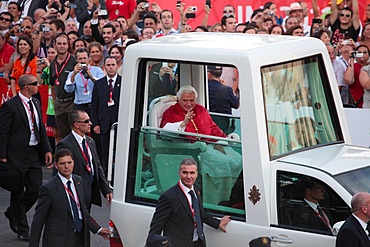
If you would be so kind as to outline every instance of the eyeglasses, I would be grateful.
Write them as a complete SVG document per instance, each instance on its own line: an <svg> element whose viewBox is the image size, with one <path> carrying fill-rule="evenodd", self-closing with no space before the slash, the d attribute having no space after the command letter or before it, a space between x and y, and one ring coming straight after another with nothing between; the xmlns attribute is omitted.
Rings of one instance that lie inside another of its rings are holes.
<svg viewBox="0 0 370 247"><path fill-rule="evenodd" d="M344 16L348 18L352 17L351 16L350 14L340 14L341 17L345 17Z"/></svg>
<svg viewBox="0 0 370 247"><path fill-rule="evenodd" d="M223 13L234 13L234 11L232 10L224 10Z"/></svg>
<svg viewBox="0 0 370 247"><path fill-rule="evenodd" d="M38 84L38 82L36 81L31 83L25 84L23 85L37 86Z"/></svg>
<svg viewBox="0 0 370 247"><path fill-rule="evenodd" d="M79 123L83 123L87 124L91 122L91 120L89 119L85 119L87 120L75 121L75 122Z"/></svg>
<svg viewBox="0 0 370 247"><path fill-rule="evenodd" d="M0 21L12 22L11 21L11 19L7 19L3 17L0 17Z"/></svg>

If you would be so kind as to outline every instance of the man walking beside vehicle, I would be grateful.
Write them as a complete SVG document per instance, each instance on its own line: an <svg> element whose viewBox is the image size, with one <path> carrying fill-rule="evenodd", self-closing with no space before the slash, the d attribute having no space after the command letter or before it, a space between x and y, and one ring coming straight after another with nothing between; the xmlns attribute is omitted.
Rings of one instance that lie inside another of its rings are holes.
<svg viewBox="0 0 370 247"><path fill-rule="evenodd" d="M368 223L370 220L370 194L365 192L359 192L354 195L353 196L351 201L352 215L347 218L347 219L340 229L337 236L336 243L336 247L370 247L370 238L369 240L370 229Z"/></svg>
<svg viewBox="0 0 370 247"><path fill-rule="evenodd" d="M226 226L230 220L230 216L225 216L218 220L211 215L204 211L201 199L199 188L194 185L196 179L198 175L197 164L192 158L185 158L180 163L179 173L180 181L174 186L166 191L160 196L151 224L148 239L154 234L161 234L163 230L163 235L169 238L173 246L180 247L205 247L206 243L203 228L203 222L216 229L220 229L226 233Z"/></svg>

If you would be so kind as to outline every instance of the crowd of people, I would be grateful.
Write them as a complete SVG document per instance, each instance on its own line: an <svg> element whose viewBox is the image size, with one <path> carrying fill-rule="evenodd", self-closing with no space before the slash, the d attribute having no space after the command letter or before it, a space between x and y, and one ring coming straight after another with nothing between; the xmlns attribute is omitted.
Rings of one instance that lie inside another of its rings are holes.
<svg viewBox="0 0 370 247"><path fill-rule="evenodd" d="M109 130L111 125L117 121L123 63L126 48L135 43L168 35L189 32L215 32L275 35L310 36L322 40L327 47L335 73L343 104L353 107L370 108L370 69L369 60L370 38L370 4L366 9L366 20L360 20L358 0L345 1L341 0L332 1L330 5L331 11L321 16L316 0L312 0L313 17L310 25L307 24L308 14L308 5L304 2L292 2L286 12L286 16L279 16L275 2L266 2L262 8L255 9L248 22L237 23L235 8L229 4L223 7L221 20L216 23L209 23L209 14L220 9L212 9L209 3L204 5L205 14L199 26L191 27L188 23L196 10L178 0L176 9L181 17L175 25L174 14L164 6L145 0L130 0L121 5L118 1L89 0L85 1L75 0L29 0L27 1L2 1L0 8L0 86L8 85L7 97L3 97L0 117L7 120L0 123L0 136L3 141L0 146L0 161L18 163L25 172L26 181L37 181L37 183L26 182L25 195L12 194L11 205L6 212L12 230L17 233L20 240L29 241L29 228L25 215L36 201L38 190L41 185L41 168L36 166L37 162L51 163L51 154L54 144L59 149L67 148L75 150L63 155L75 160L75 173L87 179L89 187L84 188L88 202L87 209L90 210L92 204L102 205L100 200L94 201L94 193L100 189L110 202L112 196L105 177L108 167ZM215 67L210 71L210 79L214 89L223 88L230 99L230 107L238 108L237 83L226 84ZM18 156L16 149L19 145L12 142L29 134L29 141L22 141L28 152ZM56 143L46 144L44 122L51 130ZM22 126L12 125L12 121L18 120L22 117L28 119ZM24 108L26 113L21 116L14 113L17 107ZM25 134L15 133L15 128L26 129ZM169 67L167 74L174 69ZM87 136L91 132L92 140Z"/></svg>

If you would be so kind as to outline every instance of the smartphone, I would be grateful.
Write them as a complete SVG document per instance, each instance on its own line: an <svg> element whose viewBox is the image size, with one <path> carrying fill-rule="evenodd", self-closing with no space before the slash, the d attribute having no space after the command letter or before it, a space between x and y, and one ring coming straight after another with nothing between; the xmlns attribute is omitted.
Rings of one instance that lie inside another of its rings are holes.
<svg viewBox="0 0 370 247"><path fill-rule="evenodd" d="M176 6L179 7L180 7L182 2L180 1L182 0L178 1L177 2Z"/></svg>
<svg viewBox="0 0 370 247"><path fill-rule="evenodd" d="M211 8L211 0L206 0L206 5L210 7L208 8Z"/></svg>
<svg viewBox="0 0 370 247"><path fill-rule="evenodd" d="M101 16L107 15L108 14L107 10L104 10L102 9L98 11L98 15Z"/></svg>
<svg viewBox="0 0 370 247"><path fill-rule="evenodd" d="M162 65L162 67L168 67L168 63L167 62L163 62Z"/></svg>
<svg viewBox="0 0 370 247"><path fill-rule="evenodd" d="M322 23L322 19L319 19L315 18L317 19L312 19L312 23L316 23L321 24Z"/></svg>
<svg viewBox="0 0 370 247"><path fill-rule="evenodd" d="M151 5L147 2L143 4L144 9L145 8L149 8L150 6Z"/></svg>
<svg viewBox="0 0 370 247"><path fill-rule="evenodd" d="M196 12L197 10L197 6L190 6L192 12Z"/></svg>
<svg viewBox="0 0 370 247"><path fill-rule="evenodd" d="M188 18L196 18L196 14L194 13L186 13L185 17Z"/></svg>

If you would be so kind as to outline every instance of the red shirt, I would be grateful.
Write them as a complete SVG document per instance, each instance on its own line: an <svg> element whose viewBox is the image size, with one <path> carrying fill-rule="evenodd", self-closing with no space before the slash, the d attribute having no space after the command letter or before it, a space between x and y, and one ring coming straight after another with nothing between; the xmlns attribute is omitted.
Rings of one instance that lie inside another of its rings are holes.
<svg viewBox="0 0 370 247"><path fill-rule="evenodd" d="M226 137L225 133L214 123L207 110L203 106L196 104L193 110L195 115L192 122L190 120L185 129L185 132L189 132L194 133L215 136L222 137ZM164 112L160 126L162 128L168 123L174 123L178 122L183 121L187 112L182 109L179 103L175 103L177 104L171 106ZM187 138L195 140L196 138L193 136L187 136ZM212 139L205 139L205 140L214 142L218 140Z"/></svg>
<svg viewBox="0 0 370 247"><path fill-rule="evenodd" d="M3 48L0 52L0 68L3 68L5 64L9 63L10 58L14 52L15 50L12 46L7 43L6 42ZM4 101L7 97L7 94L9 90L8 85L3 77L0 77L0 96L1 94L0 104L1 106L3 99Z"/></svg>
<svg viewBox="0 0 370 247"><path fill-rule="evenodd" d="M354 82L353 84L349 86L350 90L350 92L352 96L356 102L359 101L360 98L363 97L364 92L364 88L362 86L359 81L359 77L360 71L362 67L359 63L354 63ZM363 100L363 98L360 103L357 105L361 108L362 108Z"/></svg>
<svg viewBox="0 0 370 247"><path fill-rule="evenodd" d="M131 18L131 17L135 10L136 5L136 1L134 0L106 0L106 6L109 16L109 20L113 20L118 18L119 16L123 16L127 19Z"/></svg>

